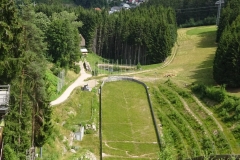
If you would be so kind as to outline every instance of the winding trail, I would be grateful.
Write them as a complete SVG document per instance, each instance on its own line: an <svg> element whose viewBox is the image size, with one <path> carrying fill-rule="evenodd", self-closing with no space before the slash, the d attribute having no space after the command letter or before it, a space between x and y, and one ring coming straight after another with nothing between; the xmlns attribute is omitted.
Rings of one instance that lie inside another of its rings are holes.
<svg viewBox="0 0 240 160"><path fill-rule="evenodd" d="M73 90L77 87L81 86L85 84L84 80L92 76L91 74L86 73L84 68L83 65L82 61L80 61L79 64L81 69L80 73L81 73L79 77L77 78L75 82L70 85L64 92L62 95L55 100L51 102L50 103L51 106L53 106L61 103L65 101L70 95Z"/></svg>

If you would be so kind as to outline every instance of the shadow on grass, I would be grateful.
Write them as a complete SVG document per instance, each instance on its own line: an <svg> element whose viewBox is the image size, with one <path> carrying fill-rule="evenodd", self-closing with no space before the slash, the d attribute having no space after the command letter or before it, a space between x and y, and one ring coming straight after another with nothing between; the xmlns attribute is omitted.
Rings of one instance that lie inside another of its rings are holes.
<svg viewBox="0 0 240 160"><path fill-rule="evenodd" d="M215 42L216 36L216 31L205 31L207 32L202 32L197 35L201 37L201 41L197 44L197 47L202 48L208 48L217 47L217 43Z"/></svg>
<svg viewBox="0 0 240 160"><path fill-rule="evenodd" d="M196 80L193 82L195 83L201 83L207 85L214 85L216 84L213 78L213 64L214 56L215 56L214 54L210 54L205 61L204 61L194 70L189 72L193 72L191 73L189 78Z"/></svg>

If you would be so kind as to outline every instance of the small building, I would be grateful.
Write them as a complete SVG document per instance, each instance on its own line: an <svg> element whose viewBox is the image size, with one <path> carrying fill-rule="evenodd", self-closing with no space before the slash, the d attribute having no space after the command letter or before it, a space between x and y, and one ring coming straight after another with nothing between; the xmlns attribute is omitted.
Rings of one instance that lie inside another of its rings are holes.
<svg viewBox="0 0 240 160"><path fill-rule="evenodd" d="M82 54L83 55L87 55L88 54L88 50L85 48L81 48L80 50Z"/></svg>

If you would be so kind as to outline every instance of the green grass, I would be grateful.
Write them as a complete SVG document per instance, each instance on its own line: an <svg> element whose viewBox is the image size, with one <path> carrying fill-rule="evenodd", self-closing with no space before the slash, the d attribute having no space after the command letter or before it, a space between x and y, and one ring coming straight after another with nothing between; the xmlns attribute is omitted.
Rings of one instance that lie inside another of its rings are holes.
<svg viewBox="0 0 240 160"><path fill-rule="evenodd" d="M194 28L192 29L187 31L186 34L189 35L197 35L204 34L215 33L216 31L216 27L196 27L198 28Z"/></svg>
<svg viewBox="0 0 240 160"><path fill-rule="evenodd" d="M58 78L58 77L52 74L50 70L49 73L50 71L50 76L49 76L51 79L50 78L51 85L50 84L51 90L52 91L51 93L50 100L52 101L56 99L71 85L80 75L81 74L76 74L74 71L70 70L68 70L65 76L64 82L64 86L62 88L59 92L57 92ZM51 80L52 78L54 81Z"/></svg>
<svg viewBox="0 0 240 160"><path fill-rule="evenodd" d="M215 85L215 81L213 80L212 71L212 67L215 53L217 46L215 42L216 26L209 26L205 27L183 28L178 30L178 38L176 50L177 53L173 60L167 67L160 69L156 68L148 71L148 72L144 73L134 74L138 77L142 77L143 81L153 81L155 77L157 79L166 80L169 78L176 80L182 84L189 83L202 83L208 85ZM166 77L170 74L174 76ZM160 64L153 66L162 66Z"/></svg>
<svg viewBox="0 0 240 160"><path fill-rule="evenodd" d="M83 92L80 88L76 88L70 96L64 103L57 105L53 107L53 111L52 120L53 118L54 131L53 136L49 143L44 146L44 150L43 159L73 159L84 154L88 150L92 152L97 157L99 157L99 147L100 145L97 131L93 131L92 134L85 134L82 141L73 141L73 146L78 147L77 153L75 154L70 152L69 150L72 146L69 146L70 133L75 132L79 129L79 125L91 124L94 123L97 127L98 121L98 112L99 114L98 108L99 104L98 103L98 99L96 95L96 89L91 92ZM63 147L67 149L66 153L62 155ZM68 138L66 143L63 137L64 137Z"/></svg>
<svg viewBox="0 0 240 160"><path fill-rule="evenodd" d="M146 93L145 88L139 84L134 82L120 81L116 82L106 83L103 88L102 95L102 126L103 144L106 143L107 144L103 149L104 154L127 156L125 152L131 153L135 156L139 156L142 154L147 154L154 153L156 154L150 155L156 158L159 147L157 143L156 135L153 124ZM112 149L112 147L106 147L110 144L117 149Z"/></svg>

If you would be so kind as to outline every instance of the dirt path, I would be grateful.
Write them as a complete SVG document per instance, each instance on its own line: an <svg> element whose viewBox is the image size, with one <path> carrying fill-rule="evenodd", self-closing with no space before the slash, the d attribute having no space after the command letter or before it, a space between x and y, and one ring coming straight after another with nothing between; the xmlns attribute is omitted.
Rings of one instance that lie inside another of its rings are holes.
<svg viewBox="0 0 240 160"><path fill-rule="evenodd" d="M64 92L62 95L55 100L51 102L50 103L51 106L53 106L61 103L65 101L66 99L67 101L67 99L73 90L77 87L84 85L87 82L84 82L84 80L92 76L91 74L86 73L84 67L83 68L83 64L80 60L79 64L81 69L80 75L75 82L70 85Z"/></svg>
<svg viewBox="0 0 240 160"><path fill-rule="evenodd" d="M164 63L163 61L163 65L154 69L149 69L141 71L137 71L128 73L123 73L123 75L132 75L141 73L157 71L160 69L167 67L174 59L178 51L178 44L174 44L176 45L173 47L173 50L171 56L166 59Z"/></svg>

